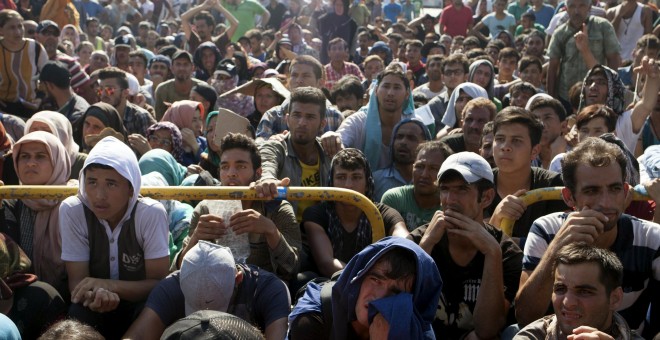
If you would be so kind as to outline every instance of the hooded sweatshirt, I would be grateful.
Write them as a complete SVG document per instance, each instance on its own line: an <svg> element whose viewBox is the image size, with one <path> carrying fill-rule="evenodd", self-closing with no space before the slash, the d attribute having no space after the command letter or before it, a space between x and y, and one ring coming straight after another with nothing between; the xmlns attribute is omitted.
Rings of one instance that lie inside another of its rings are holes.
<svg viewBox="0 0 660 340"><path fill-rule="evenodd" d="M112 230L106 220L99 219L100 223L104 228L109 240L117 240L124 225L129 220L135 208L134 225L136 238L144 254L144 260L158 259L169 255L168 242L168 217L162 204L150 198L138 198L141 186L141 175L136 156L127 145L113 137L106 137L99 142L89 154L79 178L79 187L78 194L63 201L60 208L60 225L68 226L62 230L62 261L90 262L90 254L88 228L83 205L90 209L92 208L86 194L85 187L85 169L91 164L100 164L112 167L131 184L133 192L128 201L126 211L117 226ZM118 242L111 242L109 247L110 269L110 279L119 279L119 261L124 259L118 252Z"/></svg>
<svg viewBox="0 0 660 340"><path fill-rule="evenodd" d="M217 46L212 41L208 41L199 45L195 51L193 58L193 62L195 67L194 77L198 79L203 81L207 81L211 77L214 70L210 73L206 70L203 64L202 59L202 54L204 49L211 49L215 56L215 64L219 63L222 58L221 53Z"/></svg>
<svg viewBox="0 0 660 340"><path fill-rule="evenodd" d="M396 248L404 248L414 253L417 260L416 275L411 293L404 292L396 295L375 300L370 303L369 310L370 320L377 310L388 321L390 329L388 339L436 339L430 324L434 318L442 287L440 275L433 259L414 243L406 239L395 237L387 237L367 247L351 259L342 272L332 289L332 334L327 338L332 339L346 339L354 332L350 329L352 321L356 320L355 307L364 277L378 260L387 252ZM309 283L304 296L299 300L289 317L290 324L300 315L308 313L321 313L320 286L314 283Z"/></svg>

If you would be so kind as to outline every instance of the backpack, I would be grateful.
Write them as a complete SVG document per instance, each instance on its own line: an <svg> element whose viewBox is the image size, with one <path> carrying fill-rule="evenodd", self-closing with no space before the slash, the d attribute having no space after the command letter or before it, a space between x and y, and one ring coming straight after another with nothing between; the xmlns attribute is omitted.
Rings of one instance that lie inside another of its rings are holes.
<svg viewBox="0 0 660 340"><path fill-rule="evenodd" d="M321 286L320 299L324 334L328 334L330 339L332 336L332 325L333 321L332 310L332 289L338 278L342 272L342 269L333 274L330 279L323 277L318 277L311 280L302 286L296 293L294 303L294 307L298 301L304 294L307 289L307 286L312 282L320 286Z"/></svg>

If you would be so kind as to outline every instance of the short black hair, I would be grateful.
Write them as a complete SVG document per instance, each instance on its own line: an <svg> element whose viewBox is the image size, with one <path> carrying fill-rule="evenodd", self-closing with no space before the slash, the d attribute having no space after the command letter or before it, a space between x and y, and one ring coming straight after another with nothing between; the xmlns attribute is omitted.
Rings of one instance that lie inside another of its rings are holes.
<svg viewBox="0 0 660 340"><path fill-rule="evenodd" d="M337 97L340 96L344 97L353 96L359 100L363 99L364 93L364 89L360 80L360 79L353 75L346 75L336 82L333 87L331 91L331 101L336 104Z"/></svg>
<svg viewBox="0 0 660 340"><path fill-rule="evenodd" d="M98 74L99 80L112 79L117 79L119 85L122 90L128 89L129 85L128 82L128 78L126 72L116 67L109 67L99 70Z"/></svg>
<svg viewBox="0 0 660 340"><path fill-rule="evenodd" d="M541 121L529 111L523 108L509 106L495 115L493 131L495 135L502 126L514 124L520 124L526 126L528 130L532 148L533 147L539 144L543 130L543 125Z"/></svg>
<svg viewBox="0 0 660 340"><path fill-rule="evenodd" d="M221 159L223 152L233 149L240 149L246 151L250 153L250 157L252 162L253 170L257 171L256 170L261 167L262 162L261 155L258 149L256 142L252 139L245 135L240 133L228 133L221 141L220 147L220 151L218 154Z"/></svg>
<svg viewBox="0 0 660 340"><path fill-rule="evenodd" d="M553 265L553 276L559 265L574 265L586 263L592 263L598 266L600 273L598 279L605 287L608 296L613 290L622 285L624 268L620 260L616 254L609 250L596 247L582 242L568 244L561 248L555 257Z"/></svg>
<svg viewBox="0 0 660 340"><path fill-rule="evenodd" d="M322 90L314 87L309 86L307 87L301 87L294 89L291 93L289 107L289 112L290 114L294 102L309 104L315 104L319 106L319 114L321 119L325 118L327 108L326 105L326 99L325 95Z"/></svg>

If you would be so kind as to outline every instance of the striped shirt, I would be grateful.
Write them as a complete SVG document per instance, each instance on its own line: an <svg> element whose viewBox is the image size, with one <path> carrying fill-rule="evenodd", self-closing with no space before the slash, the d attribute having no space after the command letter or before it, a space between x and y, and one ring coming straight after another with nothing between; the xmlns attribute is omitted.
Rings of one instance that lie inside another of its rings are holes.
<svg viewBox="0 0 660 340"><path fill-rule="evenodd" d="M639 328L646 316L650 302L654 309L660 308L660 280L660 225L633 217L628 215L622 214L619 219L616 239L610 248L622 262L624 269L624 274L622 287L624 293L622 302L617 312L624 317L633 330ZM549 244L554 238L567 218L568 213L554 213L542 217L536 220L531 227L524 249L523 270L528 271L533 271L539 263ZM653 310L651 315L658 312Z"/></svg>
<svg viewBox="0 0 660 340"><path fill-rule="evenodd" d="M31 39L24 39L24 44L22 48L17 51L8 50L0 40L0 100L6 102L16 102L22 99L28 102L34 102L36 98L36 85L40 69L41 69L48 59L45 49L38 43Z"/></svg>

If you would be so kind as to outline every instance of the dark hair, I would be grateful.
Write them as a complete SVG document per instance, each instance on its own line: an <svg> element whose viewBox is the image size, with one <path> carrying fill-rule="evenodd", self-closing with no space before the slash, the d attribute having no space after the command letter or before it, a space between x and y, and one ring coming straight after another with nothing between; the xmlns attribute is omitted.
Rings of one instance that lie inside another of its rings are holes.
<svg viewBox="0 0 660 340"><path fill-rule="evenodd" d="M98 163L89 163L84 169L83 173L86 175L88 170L93 169L110 170L114 170L116 169L112 167L104 164Z"/></svg>
<svg viewBox="0 0 660 340"><path fill-rule="evenodd" d="M206 83L198 83L191 88L191 92L195 92L197 93L209 102L210 111L212 111L215 106L217 99L217 93L215 89L211 86Z"/></svg>
<svg viewBox="0 0 660 340"><path fill-rule="evenodd" d="M269 38L270 40L274 40L275 38L274 30L270 29L263 32L262 33L262 39L265 38ZM295 23L288 28L290 29L296 25Z"/></svg>
<svg viewBox="0 0 660 340"><path fill-rule="evenodd" d="M498 113L495 117L493 131L495 135L501 126L515 124L519 124L527 126L532 147L538 145L540 141L543 129L543 125L541 121L526 109L512 106L509 106Z"/></svg>
<svg viewBox="0 0 660 340"><path fill-rule="evenodd" d="M536 15L532 12L526 12L521 15L521 19L524 18L531 19L529 20L536 21Z"/></svg>
<svg viewBox="0 0 660 340"><path fill-rule="evenodd" d="M517 83L513 85L509 88L509 92L512 96L515 92L519 91L526 92L530 94L532 96L538 93L538 91L531 83L525 82L517 82Z"/></svg>
<svg viewBox="0 0 660 340"><path fill-rule="evenodd" d="M332 168L331 170L334 174L334 168L338 166L344 169L353 171L359 169L369 170L368 161L361 151L352 148L348 148L342 150L335 155L332 160Z"/></svg>
<svg viewBox="0 0 660 340"><path fill-rule="evenodd" d="M399 280L413 278L413 287L417 272L417 259L415 254L410 250L400 247L396 247L385 252L374 264L367 273L369 273L377 263L385 263L389 264L390 270L384 275L388 278L394 280Z"/></svg>
<svg viewBox="0 0 660 340"><path fill-rule="evenodd" d="M399 43L403 40L403 36L401 34L397 33L390 33L387 37L394 40L398 43Z"/></svg>
<svg viewBox="0 0 660 340"><path fill-rule="evenodd" d="M571 86L568 92L569 100L570 105L573 110L576 111L580 108L580 99L582 91L583 83L582 81L578 81L580 82L576 82L573 86Z"/></svg>
<svg viewBox="0 0 660 340"><path fill-rule="evenodd" d="M295 102L309 104L314 104L319 106L319 114L321 119L325 119L326 109L326 98L324 94L320 89L313 87L301 87L294 89L291 93L289 107L289 114Z"/></svg>
<svg viewBox="0 0 660 340"><path fill-rule="evenodd" d="M21 15L21 14L14 10L8 9L4 9L0 11L0 27L4 27L10 19L17 19L21 21L21 23L24 19Z"/></svg>
<svg viewBox="0 0 660 340"><path fill-rule="evenodd" d="M354 96L359 100L363 99L364 93L364 89L360 80L360 79L353 75L345 75L338 81L334 85L331 91L331 102L336 103L337 96L347 97L348 96Z"/></svg>
<svg viewBox="0 0 660 340"><path fill-rule="evenodd" d="M349 49L347 42L342 38L338 37L329 41L328 45L328 49L330 49L333 45L338 44L342 44L344 50L348 50L348 47Z"/></svg>
<svg viewBox="0 0 660 340"><path fill-rule="evenodd" d="M610 108L605 105L599 104L594 104L586 107L579 112L576 117L576 126L578 130L590 121L596 118L603 118L605 122L608 132L612 132L615 131L616 124L618 117L614 111Z"/></svg>
<svg viewBox="0 0 660 340"><path fill-rule="evenodd" d="M465 54L459 53L454 53L445 58L441 66L443 73L446 66L452 64L458 64L463 67L464 73L467 74L469 73L469 67L470 65L467 58Z"/></svg>
<svg viewBox="0 0 660 340"><path fill-rule="evenodd" d="M444 142L437 140L432 140L430 141L421 142L417 147L414 154L419 155L422 151L427 152L432 152L437 151L441 153L444 160L454 153L450 147Z"/></svg>
<svg viewBox="0 0 660 340"><path fill-rule="evenodd" d="M317 80L325 79L324 68L322 64L315 58L311 56L307 55L301 55L296 57L292 60L288 70L292 70L295 64L308 65L312 67Z"/></svg>
<svg viewBox="0 0 660 340"><path fill-rule="evenodd" d="M382 81L386 76L393 75L397 77L402 81L407 92L410 92L410 82L403 71L403 70L398 64L394 63L386 67L385 70L378 75L377 80L379 87Z"/></svg>
<svg viewBox="0 0 660 340"><path fill-rule="evenodd" d="M258 29L249 29L245 34L245 36L249 39L255 38L259 41L262 41L263 37L261 31Z"/></svg>
<svg viewBox="0 0 660 340"><path fill-rule="evenodd" d="M100 333L90 326L73 319L65 319L53 325L37 339L42 340L78 340L76 339L85 340L103 340L104 338Z"/></svg>
<svg viewBox="0 0 660 340"><path fill-rule="evenodd" d="M653 34L645 34L637 41L636 48L639 49L647 48L647 47L651 49L660 49L660 39Z"/></svg>
<svg viewBox="0 0 660 340"><path fill-rule="evenodd" d="M494 123L495 122L491 121L485 124L482 131L482 139L483 141L483 137L489 134L492 134L494 129Z"/></svg>
<svg viewBox="0 0 660 340"><path fill-rule="evenodd" d="M193 21L201 20L205 21L207 25L214 28L215 26L215 20L213 16L209 11L203 10L194 16Z"/></svg>
<svg viewBox="0 0 660 340"><path fill-rule="evenodd" d="M532 65L537 65L539 69L542 73L543 69L543 66L541 61L538 57L532 56L525 56L520 59L520 60L518 64L518 72L522 72Z"/></svg>
<svg viewBox="0 0 660 340"><path fill-rule="evenodd" d="M515 48L509 47L504 47L506 48L500 50L498 57L498 60L502 60L504 58L515 58L517 63L521 58L519 53Z"/></svg>
<svg viewBox="0 0 660 340"><path fill-rule="evenodd" d="M98 74L99 80L112 79L117 79L119 85L122 90L127 89L129 86L127 77L126 72L116 67L106 67L108 68L101 69Z"/></svg>
<svg viewBox="0 0 660 340"><path fill-rule="evenodd" d="M468 184L475 186L478 192L477 203L481 203L483 198L483 194L486 190L495 188L494 184L488 180L481 178L475 182ZM457 171L448 171L443 174L442 178L446 178L443 181L447 182L457 180L465 181L465 178Z"/></svg>
<svg viewBox="0 0 660 340"><path fill-rule="evenodd" d="M545 43L545 37L546 37L545 33L541 32L537 30L531 30L530 32L526 34L525 40L525 44L527 44L532 38L537 37L544 41Z"/></svg>
<svg viewBox="0 0 660 340"><path fill-rule="evenodd" d="M542 97L534 100L530 105L529 110L533 112L534 110L544 108L548 108L552 109L562 123L566 118L566 113L565 109L559 100L552 98L548 98Z"/></svg>
<svg viewBox="0 0 660 340"><path fill-rule="evenodd" d="M261 167L262 162L261 155L258 149L257 145L254 140L243 134L239 133L229 133L221 140L220 149L221 149L218 155L221 159L223 152L233 149L240 149L246 151L250 153L250 157L252 162L253 170L257 171L256 170Z"/></svg>
<svg viewBox="0 0 660 340"><path fill-rule="evenodd" d="M463 41L463 46L465 49L468 45L472 45L477 47L475 48L481 48L481 44L478 38L474 36L467 36Z"/></svg>
<svg viewBox="0 0 660 340"><path fill-rule="evenodd" d="M419 48L421 49L424 45L422 42L422 41L415 39L408 39L410 40L406 40L406 46L410 46Z"/></svg>
<svg viewBox="0 0 660 340"><path fill-rule="evenodd" d="M129 58L132 57L138 57L143 60L145 67L146 68L148 64L148 60L145 53L141 50L134 50L136 51L131 51L129 54Z"/></svg>
<svg viewBox="0 0 660 340"><path fill-rule="evenodd" d="M599 268L599 280L605 287L608 296L613 290L622 285L623 277L623 266L616 254L609 250L596 247L582 242L571 243L561 248L556 255L553 264L553 276L559 265L574 265L586 263L596 264Z"/></svg>
<svg viewBox="0 0 660 340"><path fill-rule="evenodd" d="M590 137L580 143L571 151L567 153L561 162L562 174L562 178L565 186L571 193L575 193L577 187L576 178L576 173L577 167L581 164L599 168L609 166L610 164L617 163L621 170L621 180L625 182L627 159L620 147L616 145L595 137Z"/></svg>
<svg viewBox="0 0 660 340"><path fill-rule="evenodd" d="M426 64L427 69L428 69L428 65L432 63L433 62L440 62L442 66L442 63L445 58L444 56L440 55L430 55L432 56L428 56Z"/></svg>

